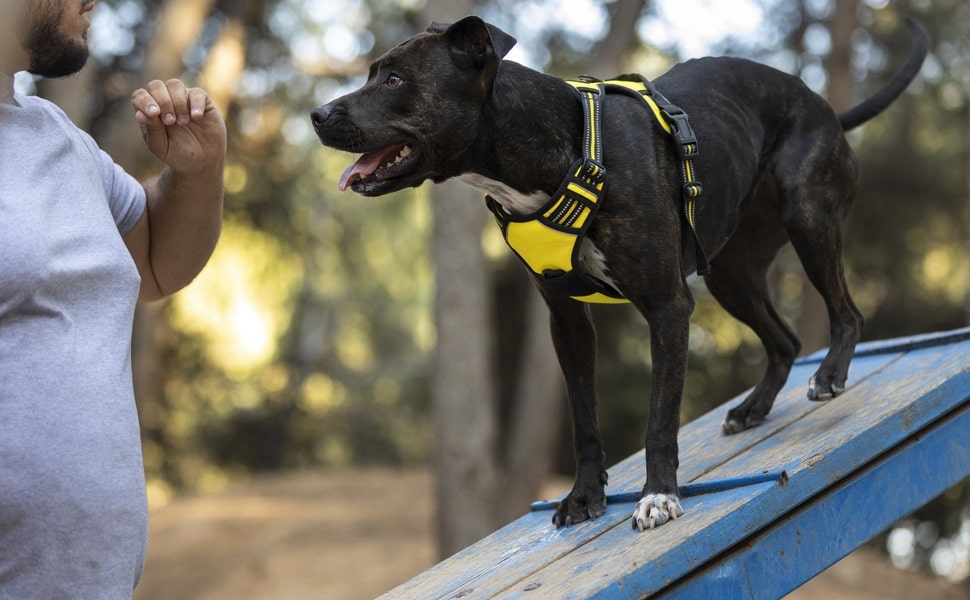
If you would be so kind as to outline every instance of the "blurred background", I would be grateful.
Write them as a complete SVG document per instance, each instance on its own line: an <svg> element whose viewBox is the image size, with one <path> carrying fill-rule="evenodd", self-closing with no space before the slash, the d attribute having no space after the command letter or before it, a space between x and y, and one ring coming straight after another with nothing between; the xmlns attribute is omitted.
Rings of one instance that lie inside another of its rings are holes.
<svg viewBox="0 0 970 600"><path fill-rule="evenodd" d="M878 90L909 51L911 39L901 17L910 13L924 23L934 41L920 77L888 112L849 136L862 164L861 188L847 225L845 256L850 288L866 320L864 340L964 327L970 320L970 174L970 2L956 0L482 0L98 0L90 36L93 59L80 76L56 82L18 76L18 88L55 100L131 173L147 176L156 170L130 115L129 93L152 78L179 77L207 89L228 121L225 231L209 266L191 286L168 301L138 308L133 355L150 503L157 512L181 497L200 497L294 473L385 473L390 482L417 476L426 499L430 549L423 562L452 553L523 513L548 481L572 474L573 461L563 393L541 306L525 275L490 222L479 194L457 184L429 185L375 200L337 191L337 178L354 157L320 147L309 124L308 111L363 84L369 62L435 20L447 22L476 13L519 39L509 58L554 75L639 73L655 78L680 59L711 54L743 55L800 76L840 111ZM599 335L600 418L610 464L641 449L652 364L645 321L629 307L594 307ZM701 281L691 281L697 304L691 330L691 352L683 418L687 422L752 386L763 369L760 343L710 299ZM949 492L872 543L899 567L920 570L970 588L970 491L965 484ZM785 251L772 271L779 311L797 330L806 353L828 345L825 310L791 252ZM377 496L386 485L372 481Z"/></svg>

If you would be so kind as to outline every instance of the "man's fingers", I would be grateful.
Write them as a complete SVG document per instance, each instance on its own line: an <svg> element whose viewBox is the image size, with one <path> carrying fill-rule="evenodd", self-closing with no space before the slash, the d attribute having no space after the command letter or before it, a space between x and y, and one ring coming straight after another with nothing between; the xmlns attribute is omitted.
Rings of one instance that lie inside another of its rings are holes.
<svg viewBox="0 0 970 600"><path fill-rule="evenodd" d="M150 127L160 125L171 126L188 124L193 116L192 111L197 100L195 90L189 91L181 80L175 79L171 79L167 81L153 80L143 88L135 91L132 95L132 105L136 113L136 119L141 123ZM203 100L201 105L204 110L205 105Z"/></svg>
<svg viewBox="0 0 970 600"><path fill-rule="evenodd" d="M150 82L146 88L159 105L161 112L161 120L167 126L188 124L190 118L188 108L187 92L183 83L177 79L170 79L164 83L158 80Z"/></svg>
<svg viewBox="0 0 970 600"><path fill-rule="evenodd" d="M137 122L142 125L149 126L153 125L158 126L160 123L159 117L161 110L157 102L145 88L136 90L131 97L132 106L135 112L135 117Z"/></svg>

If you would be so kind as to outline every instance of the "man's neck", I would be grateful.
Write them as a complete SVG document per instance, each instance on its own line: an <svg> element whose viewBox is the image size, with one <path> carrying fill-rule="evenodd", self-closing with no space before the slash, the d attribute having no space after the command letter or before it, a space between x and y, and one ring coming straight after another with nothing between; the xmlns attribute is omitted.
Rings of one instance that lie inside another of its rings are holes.
<svg viewBox="0 0 970 600"><path fill-rule="evenodd" d="M14 86L14 77L10 75L0 72L0 103L5 104L9 104L13 102Z"/></svg>

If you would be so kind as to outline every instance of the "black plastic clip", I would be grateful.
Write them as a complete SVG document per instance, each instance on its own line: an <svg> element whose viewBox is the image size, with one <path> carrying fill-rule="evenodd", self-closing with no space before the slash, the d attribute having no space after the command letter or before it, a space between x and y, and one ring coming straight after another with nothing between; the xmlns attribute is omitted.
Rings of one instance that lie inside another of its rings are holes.
<svg viewBox="0 0 970 600"><path fill-rule="evenodd" d="M668 106L663 108L664 113L671 125L673 138L676 143L680 159L689 159L698 156L698 148L697 139L689 123L687 114L677 107ZM677 109L672 113L671 108Z"/></svg>

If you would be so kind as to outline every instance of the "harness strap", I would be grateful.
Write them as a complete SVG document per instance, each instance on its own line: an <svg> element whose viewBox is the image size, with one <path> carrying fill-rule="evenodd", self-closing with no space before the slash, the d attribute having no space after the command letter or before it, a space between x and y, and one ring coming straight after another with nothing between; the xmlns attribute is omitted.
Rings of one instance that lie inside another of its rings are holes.
<svg viewBox="0 0 970 600"><path fill-rule="evenodd" d="M583 146L585 158L593 161L598 164L602 164L602 149L600 137L601 133L601 105L604 88L603 82L583 77L579 80L566 82L572 85L582 96L582 104L584 112L584 142Z"/></svg>
<svg viewBox="0 0 970 600"><path fill-rule="evenodd" d="M697 272L700 276L710 274L710 263L697 235L695 216L696 201L703 192L703 185L697 180L693 161L699 154L697 139L689 123L687 114L679 107L670 102L656 87L653 82L638 74L629 74L620 76L609 84L636 91L651 108L655 116L666 132L672 136L677 154L682 183L682 194L684 215L694 237Z"/></svg>

